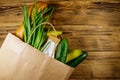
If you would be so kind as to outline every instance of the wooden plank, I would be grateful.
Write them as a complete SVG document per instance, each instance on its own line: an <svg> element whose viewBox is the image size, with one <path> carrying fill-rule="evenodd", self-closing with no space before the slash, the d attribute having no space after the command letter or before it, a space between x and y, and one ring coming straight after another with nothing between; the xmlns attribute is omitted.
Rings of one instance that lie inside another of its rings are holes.
<svg viewBox="0 0 120 80"><path fill-rule="evenodd" d="M118 21L120 21L119 18L120 20L119 16L120 17L119 15L120 11L120 6L119 8L120 4L118 3L119 4L104 3L100 4L102 3L98 4L100 3L86 3L84 4L78 1L79 2L72 2L70 6L70 3L66 3L62 5L62 3L57 5L59 6L58 7L59 8L58 12L57 9L55 14L54 15L54 19L52 20L56 20L54 22L54 24L80 24L97 25L119 25ZM112 22L114 21L114 23L110 23ZM59 7L60 6L61 6L63 7Z"/></svg>
<svg viewBox="0 0 120 80"><path fill-rule="evenodd" d="M88 79L89 78L90 80L91 76L91 72L90 65L89 64L85 64L81 63L74 71L70 78L71 79L83 79L81 78L85 79L83 78Z"/></svg>
<svg viewBox="0 0 120 80"><path fill-rule="evenodd" d="M120 34L117 33L120 33L120 27L117 27L113 26L115 27L109 26L110 27L106 26L79 26L81 25L77 26L70 25L68 26L63 26L65 27L61 26L60 30L61 29L66 32L64 32L65 34L63 35L69 39L70 49L80 48L84 50L93 51L120 51ZM72 30L73 28L73 32Z"/></svg>
<svg viewBox="0 0 120 80"><path fill-rule="evenodd" d="M105 36L101 35L103 36L97 36L99 35L93 36L89 35L86 35L79 37L75 39L69 39L70 48L69 46L70 50L72 50L78 48L83 49L81 50L92 51L120 51L120 47L119 46L120 44L116 42L115 42L110 38L112 37ZM3 38L4 39L7 33L3 34L3 32L0 36L0 38Z"/></svg>
<svg viewBox="0 0 120 80"><path fill-rule="evenodd" d="M84 50L90 51L94 51L92 50L97 51L120 51L120 49L119 45L120 45L117 41L116 43L111 36L101 35L79 35L77 39L76 37L74 40L74 37L70 38L69 41L71 48L70 49L80 48Z"/></svg>
<svg viewBox="0 0 120 80"><path fill-rule="evenodd" d="M106 78L108 79L103 78L105 79L101 78L103 79L98 78L94 79L96 78L92 79L89 80L93 80L120 80L120 79L112 78L113 79Z"/></svg>
<svg viewBox="0 0 120 80"><path fill-rule="evenodd" d="M115 3L119 3L120 1L118 0L88 0L86 1L95 2L106 2ZM83 1L84 1L85 0L83 0Z"/></svg>
<svg viewBox="0 0 120 80"><path fill-rule="evenodd" d="M73 2L78 1L90 3L88 2L106 2L109 3L107 2L112 3L120 3L120 1L118 0L68 0L70 1L61 0L57 1L59 0L36 0L39 1L50 2L54 3L55 2L71 2L72 1ZM24 0L11 0L13 1L9 0L1 0L0 2L0 6L9 6L22 5L24 4ZM35 1L33 0L25 0L26 3L29 4L33 3Z"/></svg>
<svg viewBox="0 0 120 80"><path fill-rule="evenodd" d="M111 63L108 63L108 61L105 61L105 63L101 61L97 62L99 61L95 61L94 65L92 66L92 70L94 70L93 73L93 77L98 77L99 78L100 77L105 78L103 77L108 78L120 78L119 74L120 76L120 64L118 63L120 63L119 59L116 59L117 60L113 60L113 63L111 59ZM93 66L96 65L98 66Z"/></svg>
<svg viewBox="0 0 120 80"><path fill-rule="evenodd" d="M88 34L93 33L99 32L100 33L105 32L105 33L109 32L107 33L111 32L118 31L116 32L120 31L120 26L104 26L98 25L100 26L90 25L61 25L59 26L54 26L58 29L60 29L68 32L69 31L79 31L81 32L79 33L84 32L84 34L85 34L90 33ZM86 32L87 33L85 33L85 32Z"/></svg>
<svg viewBox="0 0 120 80"><path fill-rule="evenodd" d="M71 74L70 80L116 80L120 79L120 63L119 65L120 61L119 59L120 57L120 52L89 52L89 54L86 60L81 63L75 70L72 75Z"/></svg>
<svg viewBox="0 0 120 80"><path fill-rule="evenodd" d="M23 20L23 16L22 9L21 7L11 7L13 8L9 7L4 7L6 8L3 7L1 8L0 9L0 25L1 23L0 28L3 28L5 26L13 26L20 25L21 24Z"/></svg>
<svg viewBox="0 0 120 80"><path fill-rule="evenodd" d="M106 61L99 60L101 61L96 61L98 60L94 61L94 62L91 67L92 67L92 76L96 78L96 77L99 78L116 78L116 79L120 78L119 74L120 76L120 64L118 63L120 63L119 59L114 60L110 59L112 60L109 59L109 61L105 60ZM111 61L111 62L110 63L110 61Z"/></svg>
<svg viewBox="0 0 120 80"><path fill-rule="evenodd" d="M87 60L103 60L115 59L115 60L120 58L120 52L88 52L88 56ZM110 60L110 61L111 61L112 60Z"/></svg>
<svg viewBox="0 0 120 80"><path fill-rule="evenodd" d="M56 25L69 24L77 24L88 25L86 24L91 25L115 25L119 26L120 16L119 17L120 11L120 6L119 8L120 4L118 3L90 3L92 2L88 3L84 3L80 1L64 1L66 2L62 1L64 2L53 2L53 3L55 6L55 11L52 21L54 22L52 23ZM22 15L22 10L21 5L17 5L12 7L10 6L4 7L6 6L0 7L0 11L1 15L0 18L0 22L1 26L9 26L10 24L14 25L12 26L19 25L23 18L22 16L23 14ZM4 22L7 22L5 25Z"/></svg>
<svg viewBox="0 0 120 80"><path fill-rule="evenodd" d="M119 27L111 26L86 26L80 25L82 26L78 25L63 25L61 26L55 26L57 30L62 30L63 32L63 36L67 38L68 38L70 46L70 50L74 49L79 48L83 50L92 51L120 51L120 34L117 33L120 33L120 27L118 26ZM7 33L10 32L14 33L16 28L16 26L7 26L9 27L5 26L7 27L0 28L0 38L3 38L4 39Z"/></svg>

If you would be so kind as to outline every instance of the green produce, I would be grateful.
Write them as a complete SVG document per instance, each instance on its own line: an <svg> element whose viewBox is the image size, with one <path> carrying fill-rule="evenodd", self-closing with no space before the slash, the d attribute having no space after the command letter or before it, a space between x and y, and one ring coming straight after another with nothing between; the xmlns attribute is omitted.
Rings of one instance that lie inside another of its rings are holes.
<svg viewBox="0 0 120 80"><path fill-rule="evenodd" d="M26 5L24 5L24 27L23 25L24 29L24 41L29 44L36 48L36 49L40 49L39 50L43 47L42 46L45 42L48 36L47 35L48 31L49 33L49 29L45 30L46 24L43 24L41 23L46 22L48 22L53 13L54 9L55 8L51 5L45 6L48 5L41 2L41 3L37 4L35 1L35 4L33 8L32 7L30 12L31 16L29 16L29 14L28 9ZM39 4L40 4L42 5L40 6ZM35 28L38 27L38 29ZM42 24L43 25L39 25L41 24Z"/></svg>
<svg viewBox="0 0 120 80"><path fill-rule="evenodd" d="M73 50L72 52L67 55L66 63L76 58L82 54L82 51L79 49L75 49L77 50Z"/></svg>
<svg viewBox="0 0 120 80"><path fill-rule="evenodd" d="M78 49L74 50L68 54L68 40L62 36L61 37L62 31L57 31L52 24L48 22L50 19L52 15L54 10L54 6L53 6L49 4L48 6L48 3L40 2L38 4L36 0L35 0L35 4L33 5L29 8L28 8L25 3L24 6L24 20L23 22L16 31L15 34L18 37L25 42L29 44L35 48L41 51L49 56L50 56L55 59L72 67L76 67L79 64L87 57L88 53L86 52L82 52L82 51ZM47 27L48 23L53 29L52 31L48 25Z"/></svg>
<svg viewBox="0 0 120 80"><path fill-rule="evenodd" d="M67 55L68 51L68 40L64 38L62 40L61 38L60 44L59 42L56 52L55 60L56 59L64 63L66 62Z"/></svg>
<svg viewBox="0 0 120 80"><path fill-rule="evenodd" d="M71 61L70 61L66 64L72 67L77 67L88 55L88 53L84 51L81 55Z"/></svg>
<svg viewBox="0 0 120 80"><path fill-rule="evenodd" d="M28 36L30 33L30 28L31 30L30 23L30 19L28 15L28 9L26 5L24 5L24 41L27 42Z"/></svg>

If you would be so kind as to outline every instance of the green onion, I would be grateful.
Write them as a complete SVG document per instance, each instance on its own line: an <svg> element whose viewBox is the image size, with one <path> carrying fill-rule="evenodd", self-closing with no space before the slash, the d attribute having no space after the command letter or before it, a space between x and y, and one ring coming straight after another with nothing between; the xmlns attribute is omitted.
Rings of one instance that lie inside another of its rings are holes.
<svg viewBox="0 0 120 80"><path fill-rule="evenodd" d="M25 4L24 7L24 41L36 48L40 50L41 50L43 43L45 43L45 42L47 38L47 33L50 29L49 28L46 32L45 29L46 24L44 24L41 23L46 22L48 22L53 12L54 8L53 6L49 6L42 10L41 9L39 13L38 10L38 6L36 0L35 1L35 3L36 13L32 7L32 12L31 10L32 14L32 18L34 19L30 19L29 15L28 17L28 13L27 10L28 10ZM37 30L36 27L38 26L39 26ZM39 24L43 24L42 25L41 25Z"/></svg>
<svg viewBox="0 0 120 80"><path fill-rule="evenodd" d="M28 10L25 4L24 5L24 41L26 42L28 38L28 36L30 32L30 21L27 10Z"/></svg>

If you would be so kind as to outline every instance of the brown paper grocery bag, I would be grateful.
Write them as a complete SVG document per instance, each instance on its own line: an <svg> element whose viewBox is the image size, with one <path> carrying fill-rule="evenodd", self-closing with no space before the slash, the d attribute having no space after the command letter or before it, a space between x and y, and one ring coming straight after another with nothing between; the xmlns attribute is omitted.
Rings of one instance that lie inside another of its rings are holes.
<svg viewBox="0 0 120 80"><path fill-rule="evenodd" d="M18 38L12 34L10 33L9 33L6 38L4 42L1 47L0 52L0 80L67 80L71 74L74 69L54 59L49 57L43 53L29 45L23 42Z"/></svg>

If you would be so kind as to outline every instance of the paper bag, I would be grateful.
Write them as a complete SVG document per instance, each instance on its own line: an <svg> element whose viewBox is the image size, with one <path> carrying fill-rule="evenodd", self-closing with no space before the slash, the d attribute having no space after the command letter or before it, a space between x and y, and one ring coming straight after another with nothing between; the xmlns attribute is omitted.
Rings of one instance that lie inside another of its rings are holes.
<svg viewBox="0 0 120 80"><path fill-rule="evenodd" d="M74 69L54 59L49 57L43 53L36 49L26 43L22 42L20 39L13 35L14 34L9 33L6 38L4 42L1 47L0 52L0 80L67 80L71 74Z"/></svg>

